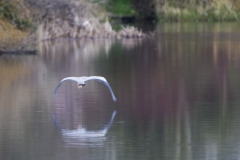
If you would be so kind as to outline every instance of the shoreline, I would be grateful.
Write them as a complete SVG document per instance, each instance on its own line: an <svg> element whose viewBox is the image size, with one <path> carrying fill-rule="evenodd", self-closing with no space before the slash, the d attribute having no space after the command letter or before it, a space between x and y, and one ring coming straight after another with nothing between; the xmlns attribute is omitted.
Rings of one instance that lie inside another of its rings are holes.
<svg viewBox="0 0 240 160"><path fill-rule="evenodd" d="M27 28L21 28L16 24L14 20L8 20L0 19L0 33L4 34L0 40L0 51L4 52L9 51L24 51L35 50L34 47L36 43L46 40L52 40L60 38L74 38L78 39L85 38L115 38L119 39L124 38L143 38L148 36L151 34L144 33L136 28L131 26L122 27L117 33L112 27L104 10L98 6L87 2L67 1L66 0L54 2L49 2L47 6L45 4L37 3L31 6L30 3L25 5L25 1L17 1L15 4L14 1L5 2L10 8L19 7L18 2L21 2L21 4L26 11L21 18L16 15L15 18L22 22L27 18L31 25L23 26ZM33 11L32 17L30 17L30 11ZM13 13L18 11L10 11L10 13L13 12ZM91 12L96 10L96 13ZM28 1L32 2L31 0Z"/></svg>
<svg viewBox="0 0 240 160"><path fill-rule="evenodd" d="M36 50L36 43L47 40L53 40L61 38L71 39L100 38L114 38L118 39L127 38L132 38L134 39L150 37L154 36L154 33L145 33L135 27L129 26L120 28L119 32L114 30L108 19L120 20L123 24L124 22L131 23L135 23L143 19L139 19L135 16L117 16L115 15L109 16L104 9L100 7L100 5L93 4L89 2L79 1L57 0L53 2L49 1L36 2L33 0L11 0L3 2L9 5L10 15L13 14L14 18L7 19L10 17L0 17L0 41L0 52L31 51ZM227 22L226 18L221 21L218 19L225 15L215 14L215 10L211 11L211 9L215 7L216 11L221 10L221 8L230 4L220 1L225 3L223 3L218 2L215 6L211 5L205 10L212 14L212 18L208 19L204 9L199 6L195 6L196 10L195 12L190 8L186 7L182 9L165 4L166 5L160 7L160 10L156 10L156 15L161 15L160 13L164 11L164 17L158 16L160 22L187 23L191 22L195 23L202 22L212 23L213 22ZM240 15L236 14L234 10L223 10L222 12L230 13L234 18L231 22L238 22ZM154 23L157 21L154 17L144 21ZM23 9L24 9L23 13L17 14ZM190 16L194 12L196 16ZM2 7L0 3L0 8Z"/></svg>

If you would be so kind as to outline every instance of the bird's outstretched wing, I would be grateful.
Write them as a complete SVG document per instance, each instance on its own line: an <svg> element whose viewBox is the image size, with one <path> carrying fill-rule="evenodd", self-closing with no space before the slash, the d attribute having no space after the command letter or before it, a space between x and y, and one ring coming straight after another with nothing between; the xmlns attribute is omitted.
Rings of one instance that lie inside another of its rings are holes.
<svg viewBox="0 0 240 160"><path fill-rule="evenodd" d="M62 79L60 83L58 85L54 91L53 95L52 96L53 99L58 89L63 82L69 80L73 81L78 82L78 77L69 77Z"/></svg>
<svg viewBox="0 0 240 160"><path fill-rule="evenodd" d="M85 82L90 80L94 80L104 83L108 88L111 94L113 100L116 101L117 101L117 99L114 94L109 84L105 78L100 76L89 76L91 77L86 77L86 78Z"/></svg>

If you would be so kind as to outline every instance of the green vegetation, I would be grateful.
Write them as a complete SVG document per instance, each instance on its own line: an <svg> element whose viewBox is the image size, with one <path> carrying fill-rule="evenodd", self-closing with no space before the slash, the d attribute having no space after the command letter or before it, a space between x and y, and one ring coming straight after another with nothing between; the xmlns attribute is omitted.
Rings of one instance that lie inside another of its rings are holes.
<svg viewBox="0 0 240 160"><path fill-rule="evenodd" d="M36 28L35 27L31 20L29 13L29 11L22 0L7 0L9 1L4 0L0 0L0 20L5 21L7 21L14 26L15 26L19 29L26 31L32 31Z"/></svg>
<svg viewBox="0 0 240 160"><path fill-rule="evenodd" d="M236 21L240 20L240 0L90 0L46 0L42 1L30 0L0 0L0 49L2 44L10 46L8 43L22 42L26 37L35 31L38 26L36 26L42 22L43 15L50 14L54 15L53 20L57 17L64 17L66 14L61 15L60 13L64 13L61 8L61 4L75 1L81 3L83 7L77 7L79 12L85 17L91 16L102 23L104 23L108 20L106 10L111 13L111 16L116 17L132 16L137 19L142 19L155 20L157 18L162 21ZM51 13L46 11L52 6ZM61 32L55 30L57 34ZM93 6L91 2L95 3Z"/></svg>
<svg viewBox="0 0 240 160"><path fill-rule="evenodd" d="M112 13L113 15L124 16L131 16L135 14L136 12L133 5L132 0L110 0L106 7L108 11Z"/></svg>
<svg viewBox="0 0 240 160"><path fill-rule="evenodd" d="M137 18L148 18L155 19L157 15L159 20L164 21L236 21L240 19L240 1L234 0L163 0L121 0L110 0L106 6L107 10L115 16L134 16Z"/></svg>
<svg viewBox="0 0 240 160"><path fill-rule="evenodd" d="M6 50L5 49L5 48L9 48L20 47L23 42L28 35L35 30L35 26L31 20L30 11L26 6L23 0L0 0L0 49Z"/></svg>
<svg viewBox="0 0 240 160"><path fill-rule="evenodd" d="M224 0L220 0L206 1L206 3L200 3L196 0L197 1L191 1L191 3L175 3L178 1L172 1L170 0L160 7L160 5L156 6L157 8L158 15L160 20L169 21L235 21L240 19L240 7L237 1Z"/></svg>
<svg viewBox="0 0 240 160"><path fill-rule="evenodd" d="M187 1L182 0L182 4L180 0L174 1L169 0L162 4L158 3L159 0L155 0L156 4L156 8L157 14L160 20L167 21L234 21L239 20L240 16L240 5L238 1L230 0L204 0L206 1L199 0L195 0Z"/></svg>

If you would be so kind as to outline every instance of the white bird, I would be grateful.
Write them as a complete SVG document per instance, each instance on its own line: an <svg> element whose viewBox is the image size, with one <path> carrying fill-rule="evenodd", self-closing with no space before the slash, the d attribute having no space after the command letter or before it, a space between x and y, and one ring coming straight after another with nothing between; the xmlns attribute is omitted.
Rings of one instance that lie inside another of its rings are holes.
<svg viewBox="0 0 240 160"><path fill-rule="evenodd" d="M81 77L68 77L61 80L61 81L56 88L54 92L52 97L54 98L55 95L58 89L62 83L63 82L69 80L77 82L78 88L83 88L81 87L85 86L86 82L90 80L94 80L104 83L108 88L111 94L113 100L115 101L117 100L109 84L105 78L104 77L96 76L91 76L89 77L83 76Z"/></svg>

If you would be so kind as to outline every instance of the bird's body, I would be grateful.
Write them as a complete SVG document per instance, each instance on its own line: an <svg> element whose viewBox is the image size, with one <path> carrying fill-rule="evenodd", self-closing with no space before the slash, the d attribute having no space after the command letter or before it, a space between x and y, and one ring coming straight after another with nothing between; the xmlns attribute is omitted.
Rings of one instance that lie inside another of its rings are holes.
<svg viewBox="0 0 240 160"><path fill-rule="evenodd" d="M86 82L90 80L94 80L104 83L108 88L111 94L114 101L116 101L117 100L109 84L105 78L104 77L96 76L91 76L89 77L84 76L80 77L68 77L61 80L61 81L56 88L53 94L53 98L54 97L58 89L63 82L68 81L68 80L77 82L78 87L81 88L84 86L85 86Z"/></svg>

